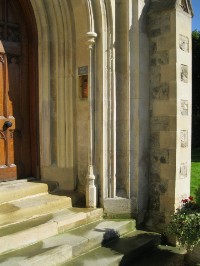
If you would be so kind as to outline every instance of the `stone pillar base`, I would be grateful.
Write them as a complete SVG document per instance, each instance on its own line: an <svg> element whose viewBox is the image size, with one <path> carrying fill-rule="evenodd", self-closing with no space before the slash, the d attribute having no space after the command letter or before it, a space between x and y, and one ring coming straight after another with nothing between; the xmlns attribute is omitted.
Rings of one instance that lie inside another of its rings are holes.
<svg viewBox="0 0 200 266"><path fill-rule="evenodd" d="M132 215L131 204L131 200L129 199L117 197L113 198L108 198L104 199L104 213L105 213L107 217L114 218L130 218Z"/></svg>
<svg viewBox="0 0 200 266"><path fill-rule="evenodd" d="M96 187L94 183L95 179L95 177L93 173L93 166L89 166L88 171L87 179L86 194L86 207L89 208L96 208L96 204L97 200L96 195Z"/></svg>

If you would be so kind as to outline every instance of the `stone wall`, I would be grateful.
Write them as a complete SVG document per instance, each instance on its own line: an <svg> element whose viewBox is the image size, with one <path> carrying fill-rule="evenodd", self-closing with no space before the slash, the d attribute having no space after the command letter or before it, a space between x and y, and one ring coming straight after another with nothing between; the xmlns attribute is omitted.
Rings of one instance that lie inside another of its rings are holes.
<svg viewBox="0 0 200 266"><path fill-rule="evenodd" d="M150 42L150 117L151 123L150 127L151 131L150 142L150 185L148 226L162 228L163 224L169 221L171 215L179 204L182 198L189 196L190 186L190 163L191 123L191 16L189 10L185 11L180 4L183 2L171 1L166 1L164 5L161 1L152 1L150 8L148 25ZM165 7L166 2L169 2L168 8Z"/></svg>
<svg viewBox="0 0 200 266"><path fill-rule="evenodd" d="M189 195L190 172L191 108L191 10L190 0L139 0L135 1L113 0L97 1L81 0L61 1L52 5L48 5L46 0L31 0L38 26L39 98L40 148L40 157L41 179L58 181L63 189L74 190L77 186L79 190L85 191L89 152L91 145L99 200L102 207L106 207L107 212L134 214L138 221L143 221L146 211L150 210L147 220L149 226L161 225L166 222L182 198ZM92 29L97 33L93 56L93 84L94 100L91 107L89 98L81 98L79 92L79 67L86 66L90 67L90 53L87 46L87 32ZM94 128L90 129L91 120L89 111L92 106L94 113L93 119ZM146 11L149 7L148 20ZM91 134L93 138L90 144Z"/></svg>

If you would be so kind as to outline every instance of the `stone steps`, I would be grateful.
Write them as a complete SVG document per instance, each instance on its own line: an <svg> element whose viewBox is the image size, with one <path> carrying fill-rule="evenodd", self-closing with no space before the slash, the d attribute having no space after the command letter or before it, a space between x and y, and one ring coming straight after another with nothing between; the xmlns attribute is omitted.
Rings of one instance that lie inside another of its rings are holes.
<svg viewBox="0 0 200 266"><path fill-rule="evenodd" d="M60 265L64 263L68 263L71 259L89 251L100 246L104 243L106 243L114 239L120 235L126 234L135 230L135 221L131 220L104 220L102 221L94 222L69 231L54 236L43 240L29 247L25 248L0 256L0 265L10 265L8 266L17 265L49 265L47 266L56 265Z"/></svg>
<svg viewBox="0 0 200 266"><path fill-rule="evenodd" d="M46 214L71 207L71 199L66 197L52 195L45 193L41 194L28 196L24 198L9 202L4 203L0 205L0 227L9 224L21 222L21 221Z"/></svg>
<svg viewBox="0 0 200 266"><path fill-rule="evenodd" d="M160 242L160 235L155 233L145 232L146 231L135 230L123 235L118 239L112 241L108 243L102 244L102 246L95 249L78 257L72 259L66 264L62 264L64 265L75 266L73 265L92 266L92 265L99 266L113 266L122 265L126 266L131 265L138 265L133 263L137 258L144 255L147 251L152 251ZM147 263L146 265L152 265Z"/></svg>
<svg viewBox="0 0 200 266"><path fill-rule="evenodd" d="M98 209L76 208L72 207L71 201L71 197L62 196L64 192L60 192L60 195L52 195L48 193L48 186L45 184L22 181L15 182L0 183L0 265L11 266L23 265L27 266L60 265L96 265L94 266L103 265L148 265L147 263L154 260L154 255L159 257L163 251L157 246L160 242L160 235L158 234L136 230L136 225L134 220L112 219L114 220L103 220L103 209ZM144 253L149 259L143 263ZM176 255L174 261L179 261ZM180 262L183 261L181 256Z"/></svg>
<svg viewBox="0 0 200 266"><path fill-rule="evenodd" d="M61 264L62 266L66 265L69 266L94 266L92 265L99 266L139 266L186 266L185 259L184 260L185 253L184 251L174 247L159 245L157 245L160 240L158 235L154 234L150 235L146 232L136 231L133 233L131 233L124 236L117 241L113 241L107 245L95 249L71 260L66 263Z"/></svg>
<svg viewBox="0 0 200 266"><path fill-rule="evenodd" d="M58 234L62 232L76 227L82 225L87 224L93 221L101 219L102 215L102 209L92 210L86 209L82 210L74 208L70 208L72 209L67 209L60 212L50 214L41 216L27 220L21 222L16 224L11 224L7 226L2 227L0 231L0 254L7 253L13 250L22 248L33 244L50 237Z"/></svg>
<svg viewBox="0 0 200 266"><path fill-rule="evenodd" d="M45 184L28 182L26 181L15 181L13 182L6 182L0 183L0 202L0 255L5 254L15 250L23 248L65 231L83 225L102 219L102 209L95 209L93 210L85 208L73 208L71 202L71 198L65 196L61 196L48 194L48 186Z"/></svg>

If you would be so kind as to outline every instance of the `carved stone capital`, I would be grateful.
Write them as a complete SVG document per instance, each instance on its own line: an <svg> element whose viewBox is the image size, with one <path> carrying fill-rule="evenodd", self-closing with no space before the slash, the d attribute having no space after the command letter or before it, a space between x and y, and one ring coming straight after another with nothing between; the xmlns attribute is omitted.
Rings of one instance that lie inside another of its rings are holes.
<svg viewBox="0 0 200 266"><path fill-rule="evenodd" d="M97 36L97 33L93 32L87 32L87 36L88 38L87 42L89 49L93 49L94 43L95 45L95 40Z"/></svg>

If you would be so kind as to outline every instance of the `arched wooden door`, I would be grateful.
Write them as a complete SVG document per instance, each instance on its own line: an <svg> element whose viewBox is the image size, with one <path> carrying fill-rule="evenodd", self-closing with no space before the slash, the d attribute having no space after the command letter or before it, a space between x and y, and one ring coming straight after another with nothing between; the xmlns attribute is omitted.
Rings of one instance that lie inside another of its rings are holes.
<svg viewBox="0 0 200 266"><path fill-rule="evenodd" d="M36 172L37 159L36 148L37 143L36 138L36 117L37 109L35 89L32 85L37 83L35 82L35 72L34 70L31 76L31 66L33 70L31 64L30 47L31 47L27 21L25 18L24 11L20 4L21 0L0 0L0 180L9 180L34 176Z"/></svg>

